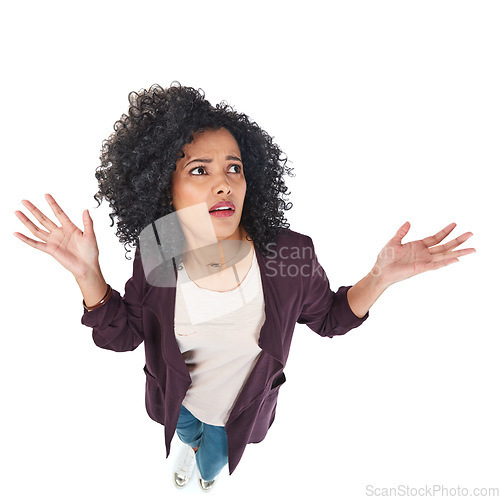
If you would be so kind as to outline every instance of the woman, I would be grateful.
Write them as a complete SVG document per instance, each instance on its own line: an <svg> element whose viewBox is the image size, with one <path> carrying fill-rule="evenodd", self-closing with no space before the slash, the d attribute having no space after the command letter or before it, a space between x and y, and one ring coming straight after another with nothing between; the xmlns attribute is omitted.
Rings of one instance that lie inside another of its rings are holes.
<svg viewBox="0 0 500 500"><path fill-rule="evenodd" d="M366 321L370 307L390 285L420 273L458 262L458 258L476 251L472 248L453 250L473 235L468 232L445 244L438 245L456 227L452 223L431 237L403 244L402 240L409 230L409 222L404 223L379 254L371 271L354 286L342 286L334 294L315 253L311 237L290 230L283 213L291 208L281 195L288 194L283 175L292 173L270 136L249 118L223 103L213 107L198 90L173 83L168 89L157 86L129 95L130 112L115 124L115 133L105 142L96 176L100 186L95 201L108 200L117 220L119 241L136 246L133 275L126 283L123 297L105 281L99 265L97 243L88 209L83 212L83 232L73 224L51 195L45 195L60 227L27 200L22 201L45 229L38 228L19 210L15 214L40 242L15 232L20 241L49 254L73 274L84 296L82 323L92 328L93 341L100 347L117 351L130 351L145 342L146 410L151 418L164 426L167 457L174 432L186 445L174 472L175 485L182 488L189 481L196 462L200 487L209 491L226 463L232 475L247 444L262 441L275 418L278 393L285 380L284 371L295 323L306 324L320 336L342 335Z"/></svg>

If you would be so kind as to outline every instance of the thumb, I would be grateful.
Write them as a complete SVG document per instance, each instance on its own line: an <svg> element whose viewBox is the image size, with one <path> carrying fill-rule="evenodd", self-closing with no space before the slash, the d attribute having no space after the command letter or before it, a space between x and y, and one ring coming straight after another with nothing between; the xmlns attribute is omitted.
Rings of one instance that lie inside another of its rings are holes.
<svg viewBox="0 0 500 500"><path fill-rule="evenodd" d="M83 210L82 218L85 232L88 231L93 234L93 222L88 210L88 209Z"/></svg>
<svg viewBox="0 0 500 500"><path fill-rule="evenodd" d="M410 222L407 221L400 227L393 238L393 240L394 240L400 243L403 238L408 232L410 228Z"/></svg>

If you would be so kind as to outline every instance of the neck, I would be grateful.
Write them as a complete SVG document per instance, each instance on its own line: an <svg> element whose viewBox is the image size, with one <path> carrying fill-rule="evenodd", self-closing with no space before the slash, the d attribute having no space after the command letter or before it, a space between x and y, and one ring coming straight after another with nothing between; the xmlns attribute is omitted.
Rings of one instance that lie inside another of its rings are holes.
<svg viewBox="0 0 500 500"><path fill-rule="evenodd" d="M247 234L245 230L240 226L236 232L228 238L218 239L215 241L203 241L193 238L192 235L187 235L184 246L183 259L188 261L193 266L209 267L207 266L212 263L223 264L230 259L233 264L233 257L238 253L245 241Z"/></svg>

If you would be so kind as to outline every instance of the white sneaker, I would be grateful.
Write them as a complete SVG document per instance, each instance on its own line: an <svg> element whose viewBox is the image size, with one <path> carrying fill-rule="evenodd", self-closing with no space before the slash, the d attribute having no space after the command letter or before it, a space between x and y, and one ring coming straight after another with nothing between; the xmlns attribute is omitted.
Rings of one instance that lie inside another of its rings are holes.
<svg viewBox="0 0 500 500"><path fill-rule="evenodd" d="M181 452L178 458L174 472L174 482L177 487L183 487L187 484L191 477L196 462L195 457L195 453L191 446L184 444L184 447Z"/></svg>

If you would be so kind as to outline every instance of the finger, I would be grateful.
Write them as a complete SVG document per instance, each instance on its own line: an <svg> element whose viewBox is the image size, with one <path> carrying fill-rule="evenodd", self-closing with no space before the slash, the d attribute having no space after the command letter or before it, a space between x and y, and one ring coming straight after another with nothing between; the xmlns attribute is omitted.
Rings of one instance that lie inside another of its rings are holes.
<svg viewBox="0 0 500 500"><path fill-rule="evenodd" d="M469 232L461 235L455 239L451 241L446 244L433 247L428 249L431 254L447 252L455 248L463 243L473 235L473 233Z"/></svg>
<svg viewBox="0 0 500 500"><path fill-rule="evenodd" d="M400 242L403 238L408 232L410 228L410 222L407 221L400 227L393 238L394 241Z"/></svg>
<svg viewBox="0 0 500 500"><path fill-rule="evenodd" d="M94 232L93 227L93 221L89 213L88 209L85 209L82 215L82 217L84 228L85 233L90 232L88 233L92 233Z"/></svg>
<svg viewBox="0 0 500 500"><path fill-rule="evenodd" d="M44 227L50 231L58 227L57 225L40 211L37 207L27 200L22 200L23 205L27 208Z"/></svg>
<svg viewBox="0 0 500 500"><path fill-rule="evenodd" d="M450 265L454 263L458 263L459 262L458 258L449 258L440 261L434 262L428 266L429 267L425 270L434 270Z"/></svg>
<svg viewBox="0 0 500 500"><path fill-rule="evenodd" d="M437 254L432 257L432 261L435 262L439 262L444 260L456 258L465 256L466 255L477 252L474 248L466 248L468 249L463 249L445 253L441 254Z"/></svg>
<svg viewBox="0 0 500 500"><path fill-rule="evenodd" d="M13 234L19 239L30 246L46 253L48 253L46 247L46 243L39 242L31 239L22 234L23 233L14 232Z"/></svg>
<svg viewBox="0 0 500 500"><path fill-rule="evenodd" d="M19 211L14 211L15 214L21 221L31 232L35 236L44 241L49 237L49 233L46 232L37 227L29 218L25 216L23 212Z"/></svg>
<svg viewBox="0 0 500 500"><path fill-rule="evenodd" d="M456 223L451 223L443 229L434 235L426 238L422 240L423 244L428 247L435 245L440 242L456 227Z"/></svg>
<svg viewBox="0 0 500 500"><path fill-rule="evenodd" d="M58 220L64 225L64 224L71 223L71 221L69 218L57 203L53 197L49 194L45 194L46 199Z"/></svg>

